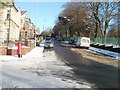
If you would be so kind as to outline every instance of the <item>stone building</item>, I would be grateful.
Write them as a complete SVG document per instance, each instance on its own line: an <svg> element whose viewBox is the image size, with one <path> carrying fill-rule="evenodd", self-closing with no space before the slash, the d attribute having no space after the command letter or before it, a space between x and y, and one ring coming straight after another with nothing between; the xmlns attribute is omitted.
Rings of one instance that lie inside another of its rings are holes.
<svg viewBox="0 0 120 90"><path fill-rule="evenodd" d="M14 4L13 0L10 1L12 2L7 2L7 0L2 0L1 4L0 13L0 22L1 20L0 27L0 43L5 44L5 42L7 46L7 44L13 42L11 43L15 43L15 41L19 39L19 34L20 28L19 30L20 26L20 16L21 18L20 10L16 8L16 6Z"/></svg>
<svg viewBox="0 0 120 90"><path fill-rule="evenodd" d="M36 32L38 32L38 31L37 27L33 24L31 20L28 16L28 12L26 11L21 11L20 9L16 8L16 7L13 0L1 0L0 3L0 54L17 55L17 51L18 47L17 46L18 40L21 40L22 42L22 54L26 54L28 52L36 46Z"/></svg>
<svg viewBox="0 0 120 90"><path fill-rule="evenodd" d="M22 40L24 41L25 39L29 40L33 39L31 40L35 39L35 36L36 32L35 34L36 30L36 27L32 22L30 18L28 18L28 12L26 11L21 11L21 26L20 31Z"/></svg>

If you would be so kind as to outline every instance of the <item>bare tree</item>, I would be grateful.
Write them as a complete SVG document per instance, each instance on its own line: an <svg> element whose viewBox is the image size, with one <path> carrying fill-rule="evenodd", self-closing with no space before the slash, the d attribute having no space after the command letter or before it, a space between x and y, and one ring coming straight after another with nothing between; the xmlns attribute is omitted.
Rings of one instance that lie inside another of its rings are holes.
<svg viewBox="0 0 120 90"><path fill-rule="evenodd" d="M82 4L83 3L77 2L70 2L72 3L68 2L70 3L65 4L64 8L65 6L65 8L60 15L60 16L64 16L70 19L70 22L66 25L69 25L69 32L70 36L74 36L75 33L77 36L88 36L88 33L91 32L87 30L89 29L87 29L90 24L89 25L90 21L88 11Z"/></svg>
<svg viewBox="0 0 120 90"><path fill-rule="evenodd" d="M61 37L61 36L65 37L65 27L62 23L58 22L57 22L53 29L53 31L57 37L58 36Z"/></svg>
<svg viewBox="0 0 120 90"><path fill-rule="evenodd" d="M118 7L117 9L118 6L116 2L89 2L91 3L87 3L87 6L90 11L90 14L91 18L92 18L96 21L94 21L96 26L95 33L95 37L99 36L106 37L106 34L108 29L111 25L112 24L115 22L113 21L117 15L118 14L117 10L118 12Z"/></svg>
<svg viewBox="0 0 120 90"><path fill-rule="evenodd" d="M107 30L109 27L110 25L111 27L111 24L115 23L114 19L117 18L118 14L118 6L116 2L105 2L103 5L103 11L104 15L103 13L104 21L103 25L104 23L103 31L103 36L106 37Z"/></svg>
<svg viewBox="0 0 120 90"><path fill-rule="evenodd" d="M60 14L60 16L64 16L70 19L70 22L69 23L64 25L65 27L65 25L69 26L69 32L70 36L75 36L73 35L82 36L88 36L89 33L89 37L93 37L93 34L95 38L98 37L106 37L106 35L109 30L115 22L114 20L115 20L118 14L118 6L116 2L90 2L88 3L84 2L86 3L76 2L69 2L64 5L64 9Z"/></svg>
<svg viewBox="0 0 120 90"><path fill-rule="evenodd" d="M41 35L46 36L44 37L48 36L52 36L51 35L53 31L51 27L48 28L41 33Z"/></svg>
<svg viewBox="0 0 120 90"><path fill-rule="evenodd" d="M95 34L94 36L95 38L99 35L97 34L101 35L99 34L100 32L99 31L100 29L102 34L102 25L103 19L102 19L99 17L101 4L100 2L88 2L90 3L86 3L86 5L89 10L89 14L92 19L93 17L93 21L95 24Z"/></svg>
<svg viewBox="0 0 120 90"><path fill-rule="evenodd" d="M120 26L118 27L118 25L115 25L108 31L107 36L108 37L112 37L116 38L120 37L120 33L119 35L120 29L117 29L120 28Z"/></svg>
<svg viewBox="0 0 120 90"><path fill-rule="evenodd" d="M110 29L107 34L108 37L112 37L119 38L120 36L119 32L120 34L120 7L118 7L118 11L115 16L114 18L114 22L115 22ZM120 1L119 3L116 5L120 5ZM117 18L116 16L117 14Z"/></svg>

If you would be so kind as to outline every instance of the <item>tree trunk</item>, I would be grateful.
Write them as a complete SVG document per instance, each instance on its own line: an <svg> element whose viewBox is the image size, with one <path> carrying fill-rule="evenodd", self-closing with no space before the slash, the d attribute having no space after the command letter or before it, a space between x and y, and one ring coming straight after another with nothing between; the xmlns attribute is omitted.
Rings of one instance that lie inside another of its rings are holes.
<svg viewBox="0 0 120 90"><path fill-rule="evenodd" d="M100 33L100 37L103 37L104 35L102 25L103 24L99 23L99 27Z"/></svg>
<svg viewBox="0 0 120 90"><path fill-rule="evenodd" d="M97 37L98 29L98 23L96 21L96 24L95 35L94 37L96 38Z"/></svg>

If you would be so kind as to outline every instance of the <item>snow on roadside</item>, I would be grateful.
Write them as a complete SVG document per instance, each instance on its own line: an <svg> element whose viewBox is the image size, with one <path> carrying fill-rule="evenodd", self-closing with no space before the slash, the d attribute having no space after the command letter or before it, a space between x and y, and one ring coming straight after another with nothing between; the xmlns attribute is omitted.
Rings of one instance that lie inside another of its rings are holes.
<svg viewBox="0 0 120 90"><path fill-rule="evenodd" d="M35 48L21 59L15 59L18 57L14 58L12 57L8 59L12 61L6 62L0 62L1 65L2 63L2 70L0 72L1 73L0 77L2 77L2 83L2 87L7 88L90 88L91 86L87 83L82 81L78 81L72 80L73 76L72 74L75 74L72 72L72 68L69 67L64 64L64 63L57 59L56 55L54 51L50 51L43 53L42 54L43 48L39 47L37 47ZM6 60L7 61L8 57ZM14 59L13 61L11 60Z"/></svg>
<svg viewBox="0 0 120 90"><path fill-rule="evenodd" d="M5 55L0 55L0 62L8 62L22 60L26 60L24 59L28 60L29 58L34 59L35 58L42 57L43 56L43 52L44 48L42 47L37 47L33 49L31 51L25 55L22 55L22 58L20 58L16 55L17 56Z"/></svg>
<svg viewBox="0 0 120 90"><path fill-rule="evenodd" d="M42 47L37 47L35 48L28 53L22 58L26 58L24 59L28 58L35 58L42 57L43 56L43 52L44 48Z"/></svg>
<svg viewBox="0 0 120 90"><path fill-rule="evenodd" d="M120 59L120 54L115 52L113 52L106 50L96 48L92 47L89 47L90 50L103 54L117 59Z"/></svg>
<svg viewBox="0 0 120 90"><path fill-rule="evenodd" d="M4 55L0 55L0 62L9 62L19 60L21 60L21 58L19 58L16 56Z"/></svg>

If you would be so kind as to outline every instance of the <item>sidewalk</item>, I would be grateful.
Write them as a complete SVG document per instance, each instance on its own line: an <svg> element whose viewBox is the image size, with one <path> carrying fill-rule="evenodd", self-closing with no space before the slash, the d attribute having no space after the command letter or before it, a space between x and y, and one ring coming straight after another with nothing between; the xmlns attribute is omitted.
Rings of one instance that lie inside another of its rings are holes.
<svg viewBox="0 0 120 90"><path fill-rule="evenodd" d="M11 61L22 60L32 58L36 58L34 57L38 58L36 57L42 57L43 55L43 53L44 47L36 47L33 49L25 55L22 55L22 58L19 58L16 54L15 56L7 55L0 55L0 62L6 62Z"/></svg>
<svg viewBox="0 0 120 90"><path fill-rule="evenodd" d="M65 63L58 59L55 52L54 51L50 51L44 52L42 55L43 48L39 47L37 47L35 48L22 58L20 59L22 60L18 60L11 62L0 62L2 64L2 68L0 71L0 77L3 77L1 78L0 79L0 83L2 83L2 85L0 87L7 88L91 88L91 85L87 82L86 81L81 79L80 81L74 79L74 72L73 72L71 67L67 66ZM19 57L10 57L11 59L15 59ZM43 58L42 56L43 54Z"/></svg>

